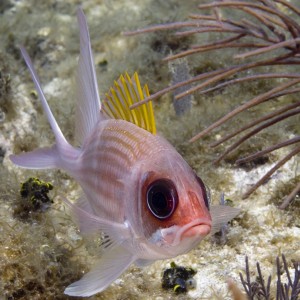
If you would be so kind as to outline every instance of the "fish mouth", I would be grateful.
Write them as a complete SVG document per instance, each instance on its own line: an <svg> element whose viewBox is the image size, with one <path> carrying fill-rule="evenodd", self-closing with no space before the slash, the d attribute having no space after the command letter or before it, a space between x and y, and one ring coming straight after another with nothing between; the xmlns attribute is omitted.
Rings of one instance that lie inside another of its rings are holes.
<svg viewBox="0 0 300 300"><path fill-rule="evenodd" d="M181 239L189 237L200 237L198 236L204 237L210 233L211 229L211 225L206 223L199 223L187 229L182 233L181 238Z"/></svg>
<svg viewBox="0 0 300 300"><path fill-rule="evenodd" d="M196 219L185 225L179 229L174 240L174 244L178 244L181 241L186 238L191 238L195 239L200 240L210 233L211 229L211 220L204 218L198 218L200 219Z"/></svg>

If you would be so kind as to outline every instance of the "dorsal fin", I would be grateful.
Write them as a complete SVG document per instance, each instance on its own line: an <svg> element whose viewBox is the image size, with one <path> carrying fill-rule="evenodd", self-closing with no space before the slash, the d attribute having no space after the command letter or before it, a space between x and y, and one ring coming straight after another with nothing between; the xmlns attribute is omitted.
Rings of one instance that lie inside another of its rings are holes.
<svg viewBox="0 0 300 300"><path fill-rule="evenodd" d="M75 138L78 144L82 144L84 140L90 133L93 129L95 125L100 118L100 110L101 106L96 77L90 40L89 32L85 16L81 8L78 8L77 15L80 33L80 53L77 72L77 82L76 86L77 90L76 122L75 125Z"/></svg>
<svg viewBox="0 0 300 300"><path fill-rule="evenodd" d="M114 85L106 95L105 99L102 102L102 107L101 109L105 115L111 118L125 120L134 124L141 128L146 130L153 134L156 134L156 128L153 110L152 103L151 101L139 106L134 109L130 109L130 106L150 96L149 91L146 84L142 90L140 83L137 72L135 72L131 79L127 73L120 76L119 80L114 82Z"/></svg>

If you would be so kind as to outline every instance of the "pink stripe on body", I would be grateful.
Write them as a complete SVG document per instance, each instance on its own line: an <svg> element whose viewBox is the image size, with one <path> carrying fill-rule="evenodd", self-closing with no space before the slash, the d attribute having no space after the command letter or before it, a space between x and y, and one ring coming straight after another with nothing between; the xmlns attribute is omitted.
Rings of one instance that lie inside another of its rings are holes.
<svg viewBox="0 0 300 300"><path fill-rule="evenodd" d="M133 190L138 179L132 182L131 175L136 164L143 159L147 159L157 151L159 151L162 147L160 143L155 136L131 123L121 120L109 120L104 122L99 122L97 127L83 147L79 162L80 168L75 175L81 186L94 212L97 216L120 222L124 222L124 207L125 201L132 201L135 199L125 199L124 190L124 184L132 185Z"/></svg>

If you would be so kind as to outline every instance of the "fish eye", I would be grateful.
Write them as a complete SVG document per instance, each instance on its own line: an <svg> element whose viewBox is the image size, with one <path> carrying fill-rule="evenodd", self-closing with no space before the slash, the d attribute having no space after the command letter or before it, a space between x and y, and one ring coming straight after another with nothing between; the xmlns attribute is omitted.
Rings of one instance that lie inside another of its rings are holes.
<svg viewBox="0 0 300 300"><path fill-rule="evenodd" d="M166 219L172 215L176 208L178 203L178 195L175 186L171 180L165 179L160 179L155 181L150 184L147 190L147 205L152 214L157 218L161 220Z"/></svg>
<svg viewBox="0 0 300 300"><path fill-rule="evenodd" d="M198 182L203 192L205 205L206 205L207 209L209 209L210 205L210 191L205 185L201 179L201 178L196 175L197 182Z"/></svg>

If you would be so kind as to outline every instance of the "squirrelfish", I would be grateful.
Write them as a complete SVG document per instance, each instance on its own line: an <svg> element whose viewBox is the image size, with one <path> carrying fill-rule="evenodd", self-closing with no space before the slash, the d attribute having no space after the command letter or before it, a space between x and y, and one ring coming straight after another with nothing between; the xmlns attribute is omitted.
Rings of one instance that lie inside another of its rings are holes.
<svg viewBox="0 0 300 300"><path fill-rule="evenodd" d="M51 147L37 149L31 152L9 156L13 163L23 168L36 169L46 169L59 168L71 175L82 187L83 195L75 205L64 199L73 209L81 233L104 233L103 246L106 250L98 262L91 271L65 289L65 294L76 296L89 296L104 290L132 264L143 266L155 261L170 258L188 252L215 228L229 220L237 214L237 210L229 207L209 207L209 198L205 185L170 143L157 134L151 101L131 110L131 105L144 99L149 95L147 85L142 89L137 73L131 78L126 74L118 80L101 103L99 97L88 28L83 11L79 8L77 14L80 32L80 53L77 74L76 139L82 146L74 147L68 143L58 125L48 105L33 65L25 49L20 49L30 72L44 110L54 134L56 143Z"/></svg>

